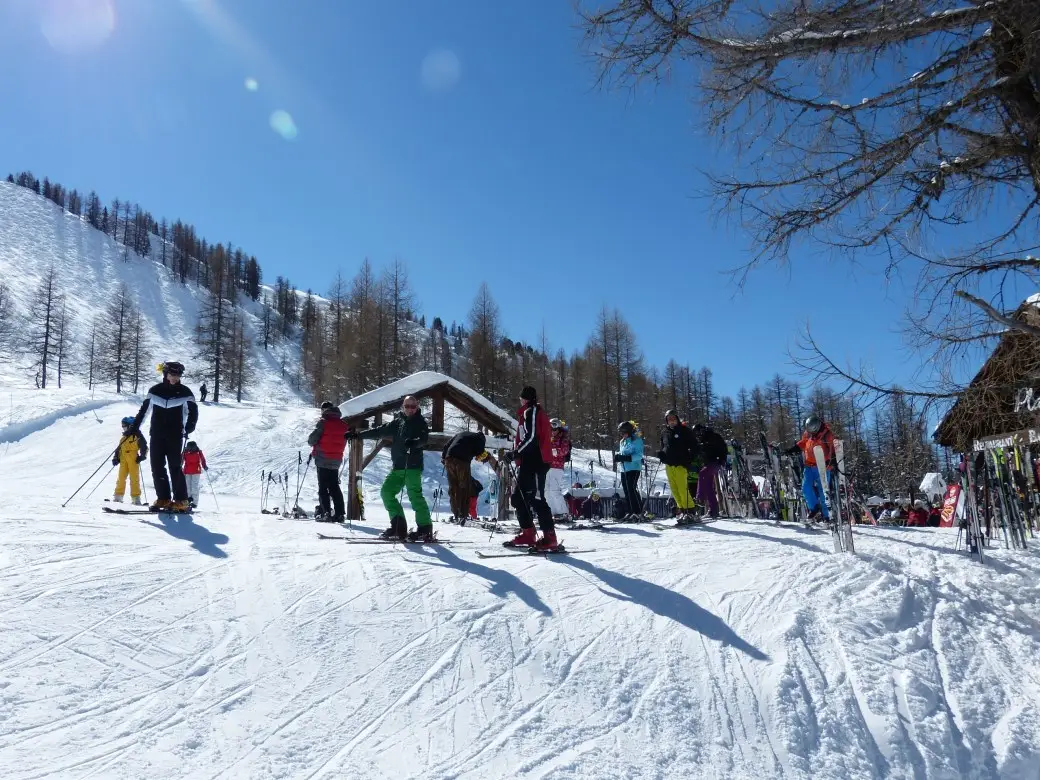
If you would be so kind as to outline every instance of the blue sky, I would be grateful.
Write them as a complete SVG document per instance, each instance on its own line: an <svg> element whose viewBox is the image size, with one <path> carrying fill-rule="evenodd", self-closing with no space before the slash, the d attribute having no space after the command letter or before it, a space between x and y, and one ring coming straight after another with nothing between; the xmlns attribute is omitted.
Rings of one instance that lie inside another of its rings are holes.
<svg viewBox="0 0 1040 780"><path fill-rule="evenodd" d="M747 237L713 218L698 169L724 163L713 140L699 132L687 85L675 82L633 93L596 90L594 67L583 56L571 3L541 0L525 8L480 0L432 3L290 2L264 0L6 0L0 7L7 65L0 73L0 158L6 171L28 169L72 187L135 200L157 215L189 220L211 241L230 241L257 255L268 281L285 274L298 286L324 292L338 267L349 278L366 255L377 266L397 256L406 261L426 315L463 321L481 281L488 281L510 337L535 342L544 322L554 347L582 347L603 304L619 307L633 326L648 360L661 366L670 358L714 369L718 390L727 394L789 371L787 349L807 319L835 357L873 363L882 378L905 379L909 370L897 331L905 294L900 284L802 252L791 269L762 268L740 292L725 272L751 256ZM289 140L270 126L273 111L291 114L297 135Z"/></svg>

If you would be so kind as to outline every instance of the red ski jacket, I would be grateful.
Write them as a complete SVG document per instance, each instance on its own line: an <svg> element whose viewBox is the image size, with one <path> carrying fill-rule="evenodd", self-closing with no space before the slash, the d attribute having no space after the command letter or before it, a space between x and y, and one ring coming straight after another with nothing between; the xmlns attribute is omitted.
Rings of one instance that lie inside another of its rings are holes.
<svg viewBox="0 0 1040 780"><path fill-rule="evenodd" d="M200 449L199 451L185 451L183 454L183 473L187 475L194 475L201 474L202 470L208 467L203 453Z"/></svg>
<svg viewBox="0 0 1040 780"><path fill-rule="evenodd" d="M350 426L338 416L326 416L321 420L322 431L314 450L316 466L327 468L338 468L342 462L346 444L346 435Z"/></svg>
<svg viewBox="0 0 1040 780"><path fill-rule="evenodd" d="M537 465L539 461L546 466L550 465L552 461L552 430L548 416L540 404L525 404L518 411L519 424L517 430L514 445L518 463L528 459L530 465Z"/></svg>
<svg viewBox="0 0 1040 780"><path fill-rule="evenodd" d="M554 469L563 469L568 459L571 449L571 442L569 438L569 434L565 429L561 428L551 433L551 459L550 466Z"/></svg>

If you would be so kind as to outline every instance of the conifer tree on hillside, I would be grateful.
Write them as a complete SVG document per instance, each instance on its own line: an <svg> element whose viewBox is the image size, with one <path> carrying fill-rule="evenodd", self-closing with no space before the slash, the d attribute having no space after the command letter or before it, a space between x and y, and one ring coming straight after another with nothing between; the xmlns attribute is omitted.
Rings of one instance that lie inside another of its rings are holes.
<svg viewBox="0 0 1040 780"><path fill-rule="evenodd" d="M234 351L235 326L234 319L236 312L232 299L233 291L229 286L232 281L229 276L230 266L223 246L218 243L211 253L207 265L210 270L210 295L208 301L202 306L196 332L197 351L195 357L202 366L204 375L211 381L213 402L219 402L221 388L225 378L227 356Z"/></svg>
<svg viewBox="0 0 1040 780"><path fill-rule="evenodd" d="M69 353L73 346L72 329L72 313L69 309L67 301L63 295L56 324L55 338L56 348L56 369L57 385L60 390L62 386L62 379L67 365Z"/></svg>
<svg viewBox="0 0 1040 780"><path fill-rule="evenodd" d="M49 371L57 357L58 347L58 333L60 314L64 301L64 297L56 269L52 266L44 274L32 298L27 319L29 330L27 353L32 358L31 368L35 373L37 386L46 389Z"/></svg>
<svg viewBox="0 0 1040 780"><path fill-rule="evenodd" d="M13 349L15 337L16 310L9 286L4 282L0 280L0 358L9 359Z"/></svg>
<svg viewBox="0 0 1040 780"><path fill-rule="evenodd" d="M499 367L498 346L501 339L500 311L486 283L482 283L470 309L469 316L470 333L467 346L471 372L470 381L474 388L489 398L493 402L497 402L499 395L498 381Z"/></svg>
<svg viewBox="0 0 1040 780"><path fill-rule="evenodd" d="M100 379L114 382L117 394L123 392L127 384L135 384L137 380L134 370L134 339L135 325L139 319L140 315L127 286L123 283L106 308L99 342L100 346L99 353Z"/></svg>
<svg viewBox="0 0 1040 780"><path fill-rule="evenodd" d="M130 341L129 350L130 354L128 382L132 382L132 392L137 393L140 383L150 374L152 345L145 327L145 319L140 309L135 307L130 325Z"/></svg>

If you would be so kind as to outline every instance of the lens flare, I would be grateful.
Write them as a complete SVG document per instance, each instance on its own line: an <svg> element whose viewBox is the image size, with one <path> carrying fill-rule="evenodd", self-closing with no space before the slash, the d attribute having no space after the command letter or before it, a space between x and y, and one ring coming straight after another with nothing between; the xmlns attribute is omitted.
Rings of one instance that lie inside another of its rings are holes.
<svg viewBox="0 0 1040 780"><path fill-rule="evenodd" d="M257 80L253 78L246 78L244 84L246 90L252 92L257 92L259 88L259 84Z"/></svg>
<svg viewBox="0 0 1040 780"><path fill-rule="evenodd" d="M116 17L112 0L45 0L40 4L41 12L41 30L45 38L54 50L66 54L78 54L90 51L99 47L109 38L115 29Z"/></svg>
<svg viewBox="0 0 1040 780"><path fill-rule="evenodd" d="M461 64L459 58L453 51L443 49L431 52L423 60L420 71L420 78L424 87L431 92L441 92L451 89L459 80L461 76Z"/></svg>
<svg viewBox="0 0 1040 780"><path fill-rule="evenodd" d="M283 110L276 110L271 114L269 122L272 129L284 139L290 141L295 139L298 134L298 129L291 115L287 112Z"/></svg>

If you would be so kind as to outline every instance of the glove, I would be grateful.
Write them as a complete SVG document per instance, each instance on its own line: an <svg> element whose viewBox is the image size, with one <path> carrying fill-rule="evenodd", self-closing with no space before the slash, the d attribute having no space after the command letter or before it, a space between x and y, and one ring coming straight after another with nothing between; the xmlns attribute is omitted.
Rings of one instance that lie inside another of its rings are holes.
<svg viewBox="0 0 1040 780"><path fill-rule="evenodd" d="M615 459L619 462L627 463L632 461L632 457L629 453L625 455L617 455Z"/></svg>
<svg viewBox="0 0 1040 780"><path fill-rule="evenodd" d="M139 464L146 460L146 456L144 455L140 455L136 458L136 462Z"/></svg>
<svg viewBox="0 0 1040 780"><path fill-rule="evenodd" d="M352 440L360 438L360 433L356 430L348 430L344 437L348 440Z"/></svg>
<svg viewBox="0 0 1040 780"><path fill-rule="evenodd" d="M119 465L119 460L118 456L112 459L112 466L114 467Z"/></svg>
<svg viewBox="0 0 1040 780"><path fill-rule="evenodd" d="M419 438L410 438L404 441L407 448L412 449L419 444Z"/></svg>
<svg viewBox="0 0 1040 780"><path fill-rule="evenodd" d="M208 466L205 466L204 469L205 471L209 471Z"/></svg>

